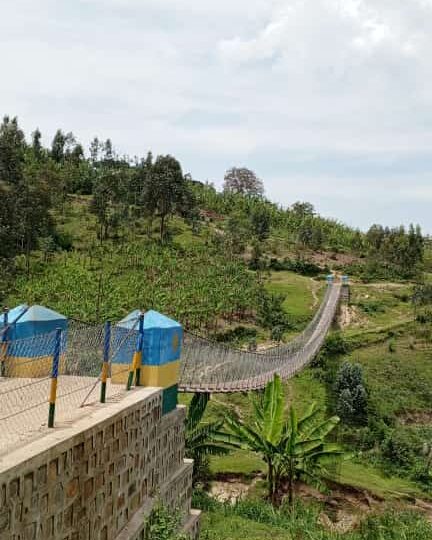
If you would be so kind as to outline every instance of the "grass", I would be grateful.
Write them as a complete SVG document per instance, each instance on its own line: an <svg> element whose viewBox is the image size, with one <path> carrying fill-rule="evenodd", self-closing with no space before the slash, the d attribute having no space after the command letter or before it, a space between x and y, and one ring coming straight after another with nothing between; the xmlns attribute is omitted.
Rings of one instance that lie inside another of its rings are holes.
<svg viewBox="0 0 432 540"><path fill-rule="evenodd" d="M279 540L293 540L291 534L280 527L276 527L268 524L259 523L239 516L226 516L221 512L204 513L201 525L202 531L201 536L202 540L262 540L266 539Z"/></svg>
<svg viewBox="0 0 432 540"><path fill-rule="evenodd" d="M365 285L356 282L351 288L351 304L354 309L356 319L347 331L348 336L353 332L372 330L376 331L380 328L395 326L413 320L413 312L410 300L412 293L412 284L386 283L373 283Z"/></svg>
<svg viewBox="0 0 432 540"><path fill-rule="evenodd" d="M319 405L325 408L327 403L327 392L325 384L319 381L314 375L313 369L308 368L303 371L287 382L286 385L287 390L286 393L289 403L293 405L299 415L303 414L311 403L315 402Z"/></svg>
<svg viewBox="0 0 432 540"><path fill-rule="evenodd" d="M284 304L284 308L293 321L297 323L306 321L311 318L320 301L316 302L312 293L313 288L316 288L318 298L320 299L323 284L306 277L287 271L271 272L270 277L266 285L267 290L272 293L277 293L286 296Z"/></svg>
<svg viewBox="0 0 432 540"><path fill-rule="evenodd" d="M388 342L357 350L347 358L351 361L359 362L363 367L367 385L369 389L372 402L377 407L380 416L390 416L397 415L410 410L422 411L431 409L432 397L432 350L411 350L407 338L395 339L395 352L389 352Z"/></svg>
<svg viewBox="0 0 432 540"><path fill-rule="evenodd" d="M251 477L258 473L264 473L266 470L266 465L260 457L251 452L243 450L239 450L224 456L214 456L211 458L210 469L211 473L215 475L222 474L242 476L246 478Z"/></svg>
<svg viewBox="0 0 432 540"><path fill-rule="evenodd" d="M421 514L413 511L393 510L384 507L381 512L360 516L361 520L360 526L351 531L343 533L337 531L337 527L324 527L321 523L322 517L326 517L328 523L332 521L330 517L334 512L324 505L318 504L305 504L298 500L292 509L283 506L279 509L272 508L270 504L256 499L247 499L239 502L234 505L224 505L201 500L203 504L194 496L194 504L198 503L204 511L201 535L202 540L222 540L265 539L270 538L284 540L430 540L432 532L432 527ZM350 512L348 517L354 517Z"/></svg>
<svg viewBox="0 0 432 540"><path fill-rule="evenodd" d="M425 498L430 497L422 491L415 483L408 480L397 477L385 477L382 472L372 467L357 463L354 461L346 461L341 466L336 479L340 484L366 490L375 495L384 499L394 499L420 497Z"/></svg>

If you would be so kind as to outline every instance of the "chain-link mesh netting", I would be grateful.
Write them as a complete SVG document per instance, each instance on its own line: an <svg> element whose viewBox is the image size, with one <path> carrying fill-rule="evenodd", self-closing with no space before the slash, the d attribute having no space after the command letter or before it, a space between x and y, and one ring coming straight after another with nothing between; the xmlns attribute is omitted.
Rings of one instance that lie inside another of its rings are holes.
<svg viewBox="0 0 432 540"><path fill-rule="evenodd" d="M235 392L252 390L263 388L276 372L284 378L288 378L292 376L310 362L320 349L335 316L340 296L341 285L337 283L328 286L325 296L317 312L312 320L302 333L289 343L268 350L264 352L253 352L233 349L226 345L209 341L189 333L185 334L183 346L179 390L189 392Z"/></svg>
<svg viewBox="0 0 432 540"><path fill-rule="evenodd" d="M53 361L57 332L56 331L29 338L0 343L0 427L1 431L0 444L0 454L17 445L30 440L47 429L48 407ZM104 346L108 348L108 357L109 361L121 351L123 358L132 358L137 342L138 319L129 323L130 328L113 327L110 333L108 343L105 336L106 328L102 325L91 325L72 320L68 324L68 329L61 332L58 371L55 425L60 426L85 414L85 406L99 402L100 396L102 367L104 356ZM106 387L106 401L118 400L126 390L125 384L113 384L109 378ZM124 363L124 373L129 372L129 363Z"/></svg>

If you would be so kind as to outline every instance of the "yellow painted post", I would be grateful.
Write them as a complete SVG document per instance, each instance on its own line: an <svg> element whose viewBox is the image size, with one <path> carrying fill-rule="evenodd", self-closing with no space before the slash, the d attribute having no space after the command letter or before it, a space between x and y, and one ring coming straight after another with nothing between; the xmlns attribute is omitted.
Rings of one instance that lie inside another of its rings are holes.
<svg viewBox="0 0 432 540"><path fill-rule="evenodd" d="M136 380L136 386L141 386L141 373L142 359L144 343L144 315L143 311L140 315L139 326L139 331L137 351L137 355L135 368Z"/></svg>
<svg viewBox="0 0 432 540"><path fill-rule="evenodd" d="M54 352L53 357L51 379L49 401L49 406L48 427L53 429L54 425L57 392L58 372L61 346L62 334L62 328L57 328L55 336Z"/></svg>
<svg viewBox="0 0 432 540"><path fill-rule="evenodd" d="M101 378L101 396L100 400L102 404L106 402L106 391L109 366L110 338L111 340L111 325L110 321L105 323L104 345L103 362Z"/></svg>
<svg viewBox="0 0 432 540"><path fill-rule="evenodd" d="M139 386L140 382L140 376L142 356L143 337L144 315L142 312L139 319L139 328L136 346L131 365L130 365L128 378L127 385L127 390L129 391L133 385L134 376L136 376Z"/></svg>

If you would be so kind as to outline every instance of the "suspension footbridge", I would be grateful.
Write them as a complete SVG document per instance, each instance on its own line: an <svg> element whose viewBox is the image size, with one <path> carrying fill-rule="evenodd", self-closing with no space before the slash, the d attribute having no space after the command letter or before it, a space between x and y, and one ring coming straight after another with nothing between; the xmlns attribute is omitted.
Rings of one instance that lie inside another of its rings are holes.
<svg viewBox="0 0 432 540"><path fill-rule="evenodd" d="M341 283L333 283L328 285L326 293L320 306L312 320L300 335L287 344L272 348L262 352L255 352L233 349L228 346L210 341L185 332L184 338L179 386L179 390L185 392L201 392L216 393L245 392L264 388L268 381L272 379L275 374L279 374L283 379L288 379L303 369L316 355L320 350L336 314L341 294Z"/></svg>

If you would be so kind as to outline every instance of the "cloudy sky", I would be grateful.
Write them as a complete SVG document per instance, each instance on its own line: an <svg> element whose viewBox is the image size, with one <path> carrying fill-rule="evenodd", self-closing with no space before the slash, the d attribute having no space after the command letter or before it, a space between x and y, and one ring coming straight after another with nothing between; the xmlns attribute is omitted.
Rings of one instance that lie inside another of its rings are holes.
<svg viewBox="0 0 432 540"><path fill-rule="evenodd" d="M320 212L364 229L375 221L392 225L417 221L432 234L432 0L4 0L0 1L0 112L18 116L28 134L38 125L49 142L58 126L73 133L87 145L92 137L111 138L120 153L143 155L150 149L155 153L172 153L181 160L184 169L196 178L221 184L225 170L234 165L251 167L264 180L268 197L287 206L296 200L311 200Z"/></svg>

